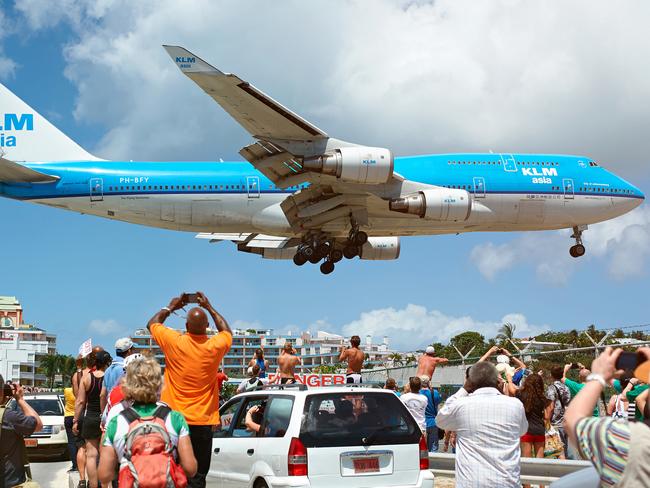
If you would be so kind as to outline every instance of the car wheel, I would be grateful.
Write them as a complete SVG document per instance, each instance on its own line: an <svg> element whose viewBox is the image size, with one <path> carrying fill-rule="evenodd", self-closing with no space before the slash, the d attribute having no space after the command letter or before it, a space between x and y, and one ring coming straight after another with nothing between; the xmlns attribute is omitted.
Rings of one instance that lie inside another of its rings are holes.
<svg viewBox="0 0 650 488"><path fill-rule="evenodd" d="M261 480L257 480L254 485L254 488L268 488L268 486L264 480L260 479Z"/></svg>

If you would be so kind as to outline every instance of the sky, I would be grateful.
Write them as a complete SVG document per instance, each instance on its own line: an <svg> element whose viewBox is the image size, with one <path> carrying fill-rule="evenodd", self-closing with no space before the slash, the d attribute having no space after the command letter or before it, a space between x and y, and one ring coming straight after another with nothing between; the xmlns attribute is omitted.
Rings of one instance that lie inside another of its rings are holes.
<svg viewBox="0 0 650 488"><path fill-rule="evenodd" d="M90 152L105 159L160 160L240 160L238 150L252 141L249 135L175 67L160 45L180 44L226 72L235 72L336 138L392 149L396 155L476 151L582 154L590 157L650 194L647 140L650 132L650 38L647 34L650 2L628 1L624 9L604 0L564 2L439 0L435 2L397 0L284 2L184 0L92 0L0 0L0 81ZM295 333L307 329L390 338L391 347L407 352L471 329L493 338L501 322L514 322L521 337L549 330L582 329L593 323L603 328L650 323L646 308L650 262L650 207L646 204L618 219L593 226L584 235L588 255L576 261L568 256L569 231L404 238L400 260L383 262L351 261L340 264L334 274L323 277L317 267L263 259L237 252L230 243L210 244L190 234L154 229L1 199L0 294L18 296L24 307L26 320L58 335L59 351L72 354L87 337L111 350L115 339L142 327L155 312L181 291L203 290L233 326L266 328ZM169 325L182 327L182 319L173 317Z"/></svg>

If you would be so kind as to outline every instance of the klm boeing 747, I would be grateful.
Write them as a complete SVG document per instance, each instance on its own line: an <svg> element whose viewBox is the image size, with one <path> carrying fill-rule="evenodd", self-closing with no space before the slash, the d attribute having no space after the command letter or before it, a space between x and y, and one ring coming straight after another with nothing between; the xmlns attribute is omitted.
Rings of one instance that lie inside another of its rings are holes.
<svg viewBox="0 0 650 488"><path fill-rule="evenodd" d="M640 205L645 197L639 189L600 166L589 157L545 154L445 154L395 157L389 149L357 145L334 138L235 75L224 73L179 46L164 46L178 67L252 135L254 141L239 152L248 162L131 162L102 160L88 153L0 84L0 196L143 225L197 233L197 237L212 242L232 240L239 250L272 259L292 259L298 265L319 262L322 273L329 274L343 257L376 260L398 259L401 236L426 235L487 231L523 231L573 228L571 256L580 257L586 252L581 237L588 225L620 216Z"/></svg>

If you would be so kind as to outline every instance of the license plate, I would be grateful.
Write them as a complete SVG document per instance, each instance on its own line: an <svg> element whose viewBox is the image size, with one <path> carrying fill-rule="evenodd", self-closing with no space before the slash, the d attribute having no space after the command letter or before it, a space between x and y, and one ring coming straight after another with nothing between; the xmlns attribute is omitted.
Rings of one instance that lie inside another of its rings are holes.
<svg viewBox="0 0 650 488"><path fill-rule="evenodd" d="M372 473L379 472L379 457L373 457L371 458L362 458L352 459L355 473Z"/></svg>
<svg viewBox="0 0 650 488"><path fill-rule="evenodd" d="M38 445L38 440L36 439L25 439L25 446L28 447L37 447Z"/></svg>

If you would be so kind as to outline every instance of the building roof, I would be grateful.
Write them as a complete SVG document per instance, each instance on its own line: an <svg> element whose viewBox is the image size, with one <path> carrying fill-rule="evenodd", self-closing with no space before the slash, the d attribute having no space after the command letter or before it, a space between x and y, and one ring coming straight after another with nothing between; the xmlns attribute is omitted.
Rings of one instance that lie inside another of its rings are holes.
<svg viewBox="0 0 650 488"><path fill-rule="evenodd" d="M0 296L0 310L17 310L21 309L20 301L14 296Z"/></svg>

